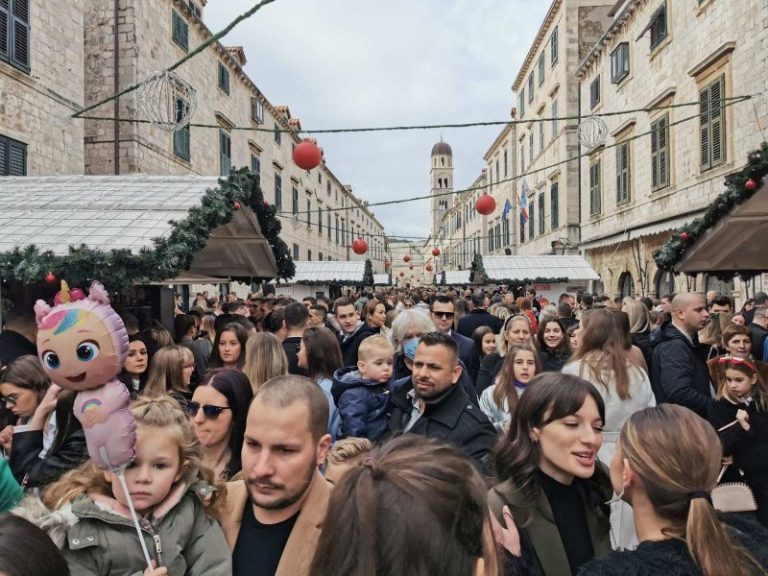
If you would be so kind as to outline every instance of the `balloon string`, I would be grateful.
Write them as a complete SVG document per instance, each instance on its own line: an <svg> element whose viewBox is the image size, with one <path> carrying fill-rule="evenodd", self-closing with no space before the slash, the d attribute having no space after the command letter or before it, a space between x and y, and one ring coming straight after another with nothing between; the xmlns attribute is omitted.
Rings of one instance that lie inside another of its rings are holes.
<svg viewBox="0 0 768 576"><path fill-rule="evenodd" d="M124 475L124 470L121 469L115 473L119 479L125 495L131 515L142 549L148 568L151 572L153 568L151 558L142 533L138 518L126 482Z"/></svg>

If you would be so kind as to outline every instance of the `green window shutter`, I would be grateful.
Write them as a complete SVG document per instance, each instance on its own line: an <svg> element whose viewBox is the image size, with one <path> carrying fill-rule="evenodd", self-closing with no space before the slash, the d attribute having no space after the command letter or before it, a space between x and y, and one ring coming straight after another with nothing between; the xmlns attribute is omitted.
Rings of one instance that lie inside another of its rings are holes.
<svg viewBox="0 0 768 576"><path fill-rule="evenodd" d="M190 158L190 129L188 125L174 132L173 140L174 142L174 154L178 157L189 162Z"/></svg>
<svg viewBox="0 0 768 576"><path fill-rule="evenodd" d="M8 176L9 174L8 164L9 148L9 142L7 139L0 137L0 176Z"/></svg>
<svg viewBox="0 0 768 576"><path fill-rule="evenodd" d="M27 176L27 145L4 137L0 137L0 176Z"/></svg>
<svg viewBox="0 0 768 576"><path fill-rule="evenodd" d="M0 0L0 59L8 61L10 57L10 25L9 0Z"/></svg>
<svg viewBox="0 0 768 576"><path fill-rule="evenodd" d="M229 175L231 168L231 137L224 131L220 129L220 175L225 176Z"/></svg>
<svg viewBox="0 0 768 576"><path fill-rule="evenodd" d="M551 215L550 219L551 223L551 227L553 230L559 227L559 182L554 182L551 187L550 194L550 209Z"/></svg>
<svg viewBox="0 0 768 576"><path fill-rule="evenodd" d="M252 155L251 160L251 170L254 176L255 184L258 189L260 189L260 159L257 155Z"/></svg>
<svg viewBox="0 0 768 576"><path fill-rule="evenodd" d="M10 53L10 63L15 66L25 71L29 71L30 67L30 7L29 0L11 0Z"/></svg>
<svg viewBox="0 0 768 576"><path fill-rule="evenodd" d="M710 131L711 147L711 165L716 166L722 164L725 159L725 144L724 133L725 111L723 107L724 103L724 77L721 77L710 86L710 111L711 127Z"/></svg>
<svg viewBox="0 0 768 576"><path fill-rule="evenodd" d="M188 51L189 41L188 43L189 32L188 23L183 19L179 13L174 10L172 12L172 39L177 45L185 51Z"/></svg>
<svg viewBox="0 0 768 576"><path fill-rule="evenodd" d="M700 91L699 97L700 101L700 166L702 170L710 169L712 165L710 155L711 140L710 131L709 97L710 91L708 87Z"/></svg>

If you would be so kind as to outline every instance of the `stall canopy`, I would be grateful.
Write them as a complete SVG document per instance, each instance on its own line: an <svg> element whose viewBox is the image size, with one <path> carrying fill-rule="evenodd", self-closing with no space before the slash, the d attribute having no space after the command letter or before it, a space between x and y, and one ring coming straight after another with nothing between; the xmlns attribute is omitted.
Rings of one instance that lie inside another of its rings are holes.
<svg viewBox="0 0 768 576"><path fill-rule="evenodd" d="M175 228L175 224L188 218L190 208L202 205L204 195L220 185L217 177L161 176L129 175L125 176L70 176L3 178L0 183L0 253L34 246L41 252L50 251L56 256L67 256L70 246L84 246L106 252L125 250L135 255L156 248L158 242L169 237ZM278 274L273 252L259 225L257 217L247 206L234 210L231 221L215 228L202 249L196 253L185 274L190 277L244 277L273 278Z"/></svg>
<svg viewBox="0 0 768 576"><path fill-rule="evenodd" d="M365 270L365 261L294 261L296 271L294 277L288 280L288 284L306 284L317 285L340 284L345 285L362 284Z"/></svg>
<svg viewBox="0 0 768 576"><path fill-rule="evenodd" d="M444 273L445 281L445 285L453 286L458 285L465 285L470 283L470 270L448 271L447 269Z"/></svg>
<svg viewBox="0 0 768 576"><path fill-rule="evenodd" d="M391 286L390 278L389 274L374 274L374 286Z"/></svg>
<svg viewBox="0 0 768 576"><path fill-rule="evenodd" d="M492 282L505 283L510 282L531 283L535 281L579 281L600 280L599 276L582 256L574 255L564 255L560 256L548 255L541 256L488 256L484 258L484 266L488 280Z"/></svg>
<svg viewBox="0 0 768 576"><path fill-rule="evenodd" d="M736 272L768 270L768 255L765 249L765 240L768 236L768 182L747 200L736 207L687 249L681 261L675 268L679 271L687 273L708 272Z"/></svg>

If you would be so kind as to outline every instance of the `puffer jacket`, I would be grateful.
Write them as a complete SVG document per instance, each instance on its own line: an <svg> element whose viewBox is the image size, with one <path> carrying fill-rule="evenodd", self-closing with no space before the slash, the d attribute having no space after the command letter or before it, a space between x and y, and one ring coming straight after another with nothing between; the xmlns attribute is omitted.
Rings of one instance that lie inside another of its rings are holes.
<svg viewBox="0 0 768 576"><path fill-rule="evenodd" d="M383 384L362 378L356 367L352 366L338 369L333 375L332 393L341 421L337 438L354 437L363 437L375 442L380 440L388 430L390 403L390 389L387 383Z"/></svg>
<svg viewBox="0 0 768 576"><path fill-rule="evenodd" d="M29 504L23 503L19 515L25 516L52 535L53 540L64 529L64 542L58 541L72 574L80 576L141 576L147 567L134 525L129 517L117 511L115 501L109 498L81 496L58 511L41 516L39 510L46 510L39 502ZM231 555L222 530L218 523L207 515L197 492L208 486L200 483L189 488L180 484L155 510L152 517L141 519L142 535L151 557L158 565L167 567L169 576L231 576ZM24 508L31 510L38 508L37 519L24 513Z"/></svg>

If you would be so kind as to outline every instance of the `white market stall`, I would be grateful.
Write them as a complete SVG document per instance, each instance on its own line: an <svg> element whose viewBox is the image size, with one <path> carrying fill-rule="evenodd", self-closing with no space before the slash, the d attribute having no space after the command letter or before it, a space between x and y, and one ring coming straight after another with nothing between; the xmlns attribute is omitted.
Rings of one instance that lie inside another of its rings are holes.
<svg viewBox="0 0 768 576"><path fill-rule="evenodd" d="M365 269L365 261L294 261L296 271L294 276L286 283L275 284L275 290L277 294L291 297L297 300L310 296L314 297L325 296L334 299L341 296L344 288L362 286Z"/></svg>

